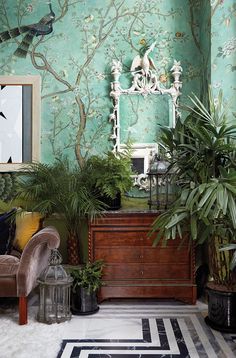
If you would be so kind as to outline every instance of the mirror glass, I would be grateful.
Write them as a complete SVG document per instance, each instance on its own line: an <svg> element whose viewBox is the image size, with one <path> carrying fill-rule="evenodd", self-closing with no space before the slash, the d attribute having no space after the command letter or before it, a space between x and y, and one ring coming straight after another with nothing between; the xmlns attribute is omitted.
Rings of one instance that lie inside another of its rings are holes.
<svg viewBox="0 0 236 358"><path fill-rule="evenodd" d="M121 95L119 100L120 120L120 142L124 144L129 140L133 143L155 143L158 141L159 125L170 126L172 115L172 102L169 96L151 96L133 95L131 96Z"/></svg>

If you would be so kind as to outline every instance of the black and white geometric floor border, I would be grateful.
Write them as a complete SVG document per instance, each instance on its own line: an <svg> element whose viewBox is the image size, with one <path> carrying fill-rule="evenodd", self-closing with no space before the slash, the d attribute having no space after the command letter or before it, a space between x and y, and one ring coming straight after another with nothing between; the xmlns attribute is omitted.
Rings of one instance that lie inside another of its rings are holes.
<svg viewBox="0 0 236 358"><path fill-rule="evenodd" d="M157 358L161 357L170 358L198 357L205 358L216 358L220 357L231 358L235 358L236 346L234 342L235 337L212 330L205 324L203 317L199 311L194 306L160 307L161 306L145 309L136 307L130 311L132 307L122 307L117 310L116 307L103 307L103 312L96 316L97 320L103 317L110 318L120 317L129 318L144 316L150 318L142 318L142 325L143 339L81 339L63 340L61 348L57 358L74 358L78 357L83 358L87 357L92 358L103 358L107 357L116 358L126 357L135 358ZM181 310L186 312L181 314Z"/></svg>

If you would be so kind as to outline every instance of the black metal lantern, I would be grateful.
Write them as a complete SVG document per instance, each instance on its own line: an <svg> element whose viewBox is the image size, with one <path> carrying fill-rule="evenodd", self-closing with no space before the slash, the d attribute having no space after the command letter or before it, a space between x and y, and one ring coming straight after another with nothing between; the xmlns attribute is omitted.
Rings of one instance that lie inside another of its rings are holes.
<svg viewBox="0 0 236 358"><path fill-rule="evenodd" d="M73 281L72 277L66 273L65 269L61 266L62 258L60 254L57 249L53 249L49 261L49 266L43 271L38 280L40 293L39 298L39 304L38 321L49 324L54 323L58 323L66 321L71 319L70 304L70 297L71 285Z"/></svg>
<svg viewBox="0 0 236 358"><path fill-rule="evenodd" d="M169 162L160 158L157 154L155 154L150 164L150 167L147 174L149 181L149 199L148 201L149 209L155 209L159 210L162 209L166 209L170 203L171 189L171 174L172 173L168 172Z"/></svg>

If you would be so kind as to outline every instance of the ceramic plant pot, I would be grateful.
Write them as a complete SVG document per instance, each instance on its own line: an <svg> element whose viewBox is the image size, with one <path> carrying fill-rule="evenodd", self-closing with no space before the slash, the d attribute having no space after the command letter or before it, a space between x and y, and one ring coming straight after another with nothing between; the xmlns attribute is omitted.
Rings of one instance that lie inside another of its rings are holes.
<svg viewBox="0 0 236 358"><path fill-rule="evenodd" d="M212 328L218 331L225 332L236 333L236 292L228 292L220 291L216 289L212 288L208 285L206 289L208 294L208 317L205 318L206 323Z"/></svg>
<svg viewBox="0 0 236 358"><path fill-rule="evenodd" d="M86 288L80 287L76 287L76 292L72 292L71 312L75 315L87 315L91 314L96 313L99 309L97 301L97 295L96 291L92 291L92 292L88 291Z"/></svg>
<svg viewBox="0 0 236 358"><path fill-rule="evenodd" d="M105 195L100 198L102 202L103 202L107 205L106 210L119 210L121 207L121 194L119 193L117 193L116 197L113 199L109 198L111 197L105 196Z"/></svg>

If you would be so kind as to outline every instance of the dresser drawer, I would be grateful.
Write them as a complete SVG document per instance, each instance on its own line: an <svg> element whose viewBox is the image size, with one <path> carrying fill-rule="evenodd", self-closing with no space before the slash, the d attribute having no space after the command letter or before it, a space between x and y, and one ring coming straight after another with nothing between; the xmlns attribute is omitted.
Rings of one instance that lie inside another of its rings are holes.
<svg viewBox="0 0 236 358"><path fill-rule="evenodd" d="M185 280L190 278L191 277L191 273L189 265L189 263L178 263L178 267L175 266L177 265L170 265L169 263L163 264L146 264L146 263L142 265L141 272L141 277L145 278L146 279L171 280Z"/></svg>
<svg viewBox="0 0 236 358"><path fill-rule="evenodd" d="M142 278L141 276L142 266L141 264L133 263L126 263L125 265L117 264L110 264L112 265L107 264L103 270L103 275L102 280L111 280L115 282L117 280L121 280L123 281L133 279L138 279Z"/></svg>
<svg viewBox="0 0 236 358"><path fill-rule="evenodd" d="M96 247L103 246L140 246L140 244L144 242L144 241L151 245L152 245L152 240L148 239L147 236L147 231L142 229L138 230L134 230L130 231L126 229L120 230L114 230L114 231L110 229L108 231L106 228L102 230L104 231L93 231L93 235L92 239L96 240Z"/></svg>
<svg viewBox="0 0 236 358"><path fill-rule="evenodd" d="M109 246L123 246L121 247L130 246L141 246L139 245L153 247L153 241L156 235L155 233L152 237L148 237L149 230L143 227L132 229L128 228L119 228L113 229L105 227L103 230L93 230L91 240L96 242L96 247ZM167 245L163 246L163 242L162 244L161 240L157 247L164 249L165 247L172 248L177 251L180 252L189 248L187 241L182 244L181 240L175 239L177 240L169 240ZM181 242L181 248L179 246Z"/></svg>
<svg viewBox="0 0 236 358"><path fill-rule="evenodd" d="M109 213L107 212L106 216L100 217L91 222L92 227L107 227L112 226L117 228L122 227L126 227L135 228L138 226L143 226L150 227L151 225L157 217L157 213L139 213L138 215L134 213L128 212L124 213L118 212L114 214L113 213Z"/></svg>
<svg viewBox="0 0 236 358"><path fill-rule="evenodd" d="M190 259L190 253L187 249L179 250L169 247L164 248L156 247L156 248L137 246L133 247L131 246L127 246L123 247L121 246L113 247L115 246L107 247L96 247L94 253L95 259L101 259L108 263L143 263L166 263L170 265L174 263L188 263Z"/></svg>
<svg viewBox="0 0 236 358"><path fill-rule="evenodd" d="M107 264L104 269L103 280L123 280L123 281L131 279L146 279L169 280L186 280L190 278L191 274L189 264L179 264L177 269L174 265L171 268L169 264L156 264L126 263L125 265L117 264L113 264L111 265Z"/></svg>
<svg viewBox="0 0 236 358"><path fill-rule="evenodd" d="M134 247L128 247L122 248L124 247L100 248L96 248L95 251L95 259L101 259L105 261L103 262L110 263L137 263L142 260L143 254L143 248L141 247L135 246L135 250Z"/></svg>
<svg viewBox="0 0 236 358"><path fill-rule="evenodd" d="M172 246L165 247L161 247L157 246L159 247L142 247L140 259L141 262L146 263L160 263L167 264L170 266L175 266L175 264L184 263L189 263L190 259L191 251L188 250L188 248L184 247L178 250L176 247L170 247Z"/></svg>

